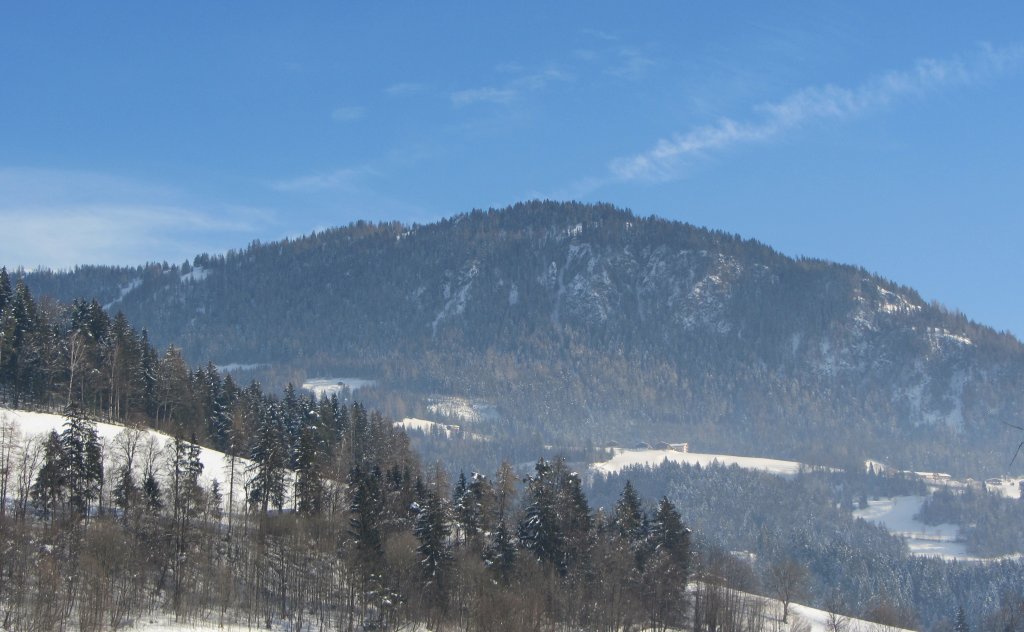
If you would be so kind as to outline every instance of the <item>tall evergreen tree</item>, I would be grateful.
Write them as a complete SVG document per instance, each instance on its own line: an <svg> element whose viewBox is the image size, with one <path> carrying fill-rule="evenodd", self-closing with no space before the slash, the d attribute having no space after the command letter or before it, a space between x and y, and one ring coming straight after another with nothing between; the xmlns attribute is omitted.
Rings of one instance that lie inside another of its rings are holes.
<svg viewBox="0 0 1024 632"><path fill-rule="evenodd" d="M507 582L515 565L517 553L514 539L503 520L495 528L489 543L485 548L482 555L486 566L495 572L503 582Z"/></svg>
<svg viewBox="0 0 1024 632"><path fill-rule="evenodd" d="M631 543L636 543L644 539L643 526L644 522L640 499L631 482L627 479L622 492L615 505L613 522L620 537Z"/></svg>
<svg viewBox="0 0 1024 632"><path fill-rule="evenodd" d="M36 476L31 489L31 496L35 505L41 509L45 515L52 516L63 502L66 485L66 480L63 468L63 455L60 437L56 431L51 431L43 444L43 454L42 465Z"/></svg>
<svg viewBox="0 0 1024 632"><path fill-rule="evenodd" d="M446 576L451 557L449 542L450 528L449 510L444 498L438 494L430 493L425 504L421 506L415 524L414 533L420 544L417 550L421 556L421 567L426 585L443 594L446 587Z"/></svg>
<svg viewBox="0 0 1024 632"><path fill-rule="evenodd" d="M88 420L77 406L71 405L66 409L64 428L60 436L62 465L68 492L68 501L72 508L85 516L91 501L98 499L104 476L102 457L102 450L94 423Z"/></svg>
<svg viewBox="0 0 1024 632"><path fill-rule="evenodd" d="M283 509L284 499L286 469L290 461L290 453L282 412L278 405L268 405L262 413L256 423L250 455L253 461L250 470L252 477L248 484L249 502L265 516L271 505L279 511Z"/></svg>
<svg viewBox="0 0 1024 632"><path fill-rule="evenodd" d="M326 489L323 473L324 461L324 451L315 417L310 417L302 424L295 459L296 479L295 490L298 513L306 515L317 515L321 513L325 503Z"/></svg>
<svg viewBox="0 0 1024 632"><path fill-rule="evenodd" d="M563 541L557 509L557 500L553 466L541 458L535 466L535 474L527 479L526 490L528 504L518 528L518 536L522 547L532 553L538 560L550 563L560 570L563 557Z"/></svg>

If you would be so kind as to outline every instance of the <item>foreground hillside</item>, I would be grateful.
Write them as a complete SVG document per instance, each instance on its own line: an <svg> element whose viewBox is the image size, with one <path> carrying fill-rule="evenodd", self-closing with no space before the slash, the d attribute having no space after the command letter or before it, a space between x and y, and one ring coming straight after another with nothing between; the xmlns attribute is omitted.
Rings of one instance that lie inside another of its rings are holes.
<svg viewBox="0 0 1024 632"><path fill-rule="evenodd" d="M1007 463L1008 427L1024 408L1024 352L1017 341L922 300L917 293L852 266L788 258L755 241L602 206L532 202L497 211L474 212L425 226L357 224L279 243L259 244L221 256L198 255L193 263L125 268L87 267L64 273L38 272L28 278L38 292L64 299L97 295L111 312L122 310L160 346L173 343L187 348L188 358L249 369L246 374L281 383L325 375L353 375L375 384L361 395L396 416L416 415L432 396L459 396L487 402L497 411L495 425L538 433L547 440L691 441L703 450L756 453L826 464L850 463L871 456L912 468L997 474Z"/></svg>

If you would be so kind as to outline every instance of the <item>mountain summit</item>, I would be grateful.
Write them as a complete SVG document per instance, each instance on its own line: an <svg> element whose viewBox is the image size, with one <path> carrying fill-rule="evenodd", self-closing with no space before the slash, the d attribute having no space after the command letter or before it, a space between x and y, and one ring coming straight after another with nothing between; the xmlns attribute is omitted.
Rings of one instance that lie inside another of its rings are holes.
<svg viewBox="0 0 1024 632"><path fill-rule="evenodd" d="M425 402L455 396L489 404L492 423L514 433L534 433L548 441L687 441L705 448L836 463L870 456L906 467L996 472L1006 464L1008 435L1003 421L1019 424L1024 382L1024 351L1018 341L923 300L917 293L854 266L787 257L756 241L654 217L642 218L610 206L534 201L499 210L475 211L428 225L358 223L272 244L256 243L223 256L201 255L182 265L153 264L136 268L82 267L70 272L37 272L29 276L35 291L60 298L93 297L147 329L154 343L182 345L194 362L255 366L263 379L296 380L319 375L355 375L377 382L372 395L399 414L422 409Z"/></svg>

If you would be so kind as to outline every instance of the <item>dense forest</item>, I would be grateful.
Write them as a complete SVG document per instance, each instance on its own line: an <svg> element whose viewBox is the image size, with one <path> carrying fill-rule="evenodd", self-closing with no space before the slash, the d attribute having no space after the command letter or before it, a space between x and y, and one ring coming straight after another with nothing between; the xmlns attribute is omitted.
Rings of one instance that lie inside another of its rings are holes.
<svg viewBox="0 0 1024 632"><path fill-rule="evenodd" d="M918 518L927 524L935 525L945 523L958 525L960 536L973 554L981 556L993 556L1010 555L1024 551L1024 494L1016 500L967 488L962 490L941 489L930 495L923 505Z"/></svg>
<svg viewBox="0 0 1024 632"><path fill-rule="evenodd" d="M1018 561L968 565L909 557L903 544L880 528L850 518L849 510L869 497L922 493L921 482L851 468L805 472L793 481L736 469L665 466L590 480L573 472L564 458L541 459L525 472L504 461L492 476L453 474L440 463L424 468L405 434L383 415L345 397L314 398L289 386L276 398L254 383L241 387L211 364L192 369L173 346L160 355L121 313L112 318L95 301L37 302L22 278L13 285L0 269L3 346L0 361L0 402L20 408L64 411L64 428L45 436L26 436L6 417L0 427L0 622L5 630L112 629L154 612L169 612L182 621L241 621L257 628L275 624L345 629L398 629L410 621L459 629L635 629L768 630L779 613L744 593L774 596L783 604L800 599L835 612L898 625L946 629L958 608L976 630L1020 630L1024 566ZM225 452L229 466L204 484L199 444ZM93 419L119 422L126 427L111 443L99 443ZM941 496L925 508L929 516L946 520L954 499ZM959 498L960 512L979 511L986 499ZM155 428L175 438L160 447L142 429ZM450 446L488 443L443 441Z"/></svg>
<svg viewBox="0 0 1024 632"><path fill-rule="evenodd" d="M589 492L595 505L610 504L626 480L640 494L660 493L681 508L687 523L701 536L694 542L703 559L718 566L716 572L729 578L729 585L752 592L782 596L777 577L780 568L799 567L794 590L802 602L906 628L934 630L952 630L960 609L971 630L1024 630L1024 562L1019 557L981 563L952 561L910 555L902 541L881 527L852 517L851 510L871 498L926 494L922 482L897 475L880 475L858 469L842 471L806 471L793 479L731 467L702 467L667 463L657 468L630 468L612 476L596 478ZM970 520L1013 539L1014 547L998 553L1022 552L1017 540L1021 529L1020 511L1024 501L1003 499L987 493L960 495L938 491L925 506L925 513L938 521L954 521L946 508L952 498L960 511L973 512ZM707 552L714 549L734 552L725 557Z"/></svg>
<svg viewBox="0 0 1024 632"><path fill-rule="evenodd" d="M383 416L332 396L315 401L288 388L280 399L266 395L256 383L241 389L211 366L190 370L173 347L160 357L120 314L111 321L96 302L38 306L22 280L12 289L5 271L0 270L0 312L3 316L4 351L0 401L22 408L64 408L64 427L43 437L23 436L13 420L0 423L0 626L6 630L116 629L148 613L170 611L180 621L241 621L255 627L312 625L319 629L398 629L409 622L467 630L668 628L680 626L697 612L717 617L718 607L686 594L692 563L688 531L674 505L665 498L649 512L627 484L613 513L592 512L578 477L560 460L540 460L524 480L504 463L493 478L461 475L452 486L442 465L422 469L405 435ZM198 442L225 451L229 465L222 478L204 486ZM98 440L95 416L127 424L109 446ZM176 437L161 448L139 428L158 428Z"/></svg>
<svg viewBox="0 0 1024 632"><path fill-rule="evenodd" d="M457 396L489 402L498 413L480 432L502 438L530 437L532 445L691 440L706 451L753 454L827 464L874 458L904 468L985 476L1003 473L1008 431L998 420L1018 421L1024 406L1024 351L1018 341L926 301L915 292L855 266L786 257L753 240L599 205L534 201L499 210L475 211L427 225L358 223L276 243L258 243L221 255L203 254L180 264L161 263L129 268L83 266L69 271L35 271L27 277L41 295L65 300L94 295L109 312L123 310L161 349L172 343L184 349L185 361L237 367L236 375L280 388L308 377L346 375L375 380L376 387L359 392L362 400L397 418L417 415L432 396Z"/></svg>

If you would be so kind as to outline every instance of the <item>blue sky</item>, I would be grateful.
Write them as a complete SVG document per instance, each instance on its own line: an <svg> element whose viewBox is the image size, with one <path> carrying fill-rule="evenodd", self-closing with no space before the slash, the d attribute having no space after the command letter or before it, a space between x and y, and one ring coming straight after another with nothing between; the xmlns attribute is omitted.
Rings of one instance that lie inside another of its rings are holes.
<svg viewBox="0 0 1024 632"><path fill-rule="evenodd" d="M0 265L68 267L88 263L180 262L202 251L217 252L364 219L423 223L475 208L498 207L534 197L598 201L753 237L785 253L860 264L997 329L1024 335L1024 149L1024 6L1017 3L890 2L740 3L337 3L32 3L6 3L0 13Z"/></svg>

